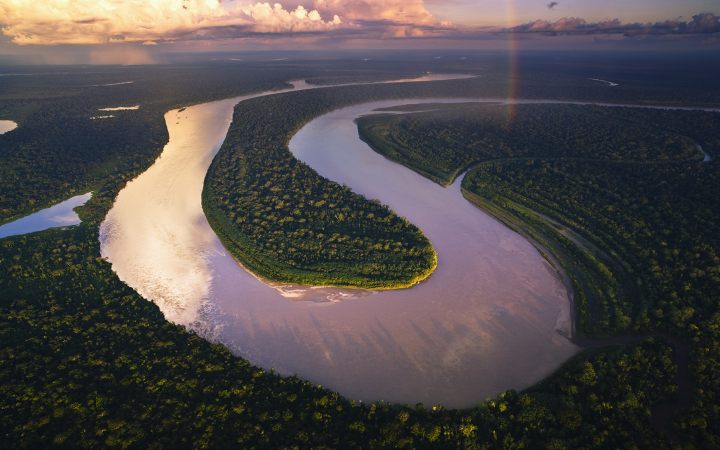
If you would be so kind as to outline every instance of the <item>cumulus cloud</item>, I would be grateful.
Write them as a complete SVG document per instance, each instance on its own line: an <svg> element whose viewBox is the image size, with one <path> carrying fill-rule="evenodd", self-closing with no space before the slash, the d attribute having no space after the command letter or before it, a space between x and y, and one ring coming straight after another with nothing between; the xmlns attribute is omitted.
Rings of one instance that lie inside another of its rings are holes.
<svg viewBox="0 0 720 450"><path fill-rule="evenodd" d="M356 35L370 21L370 29L384 28L381 34L390 37L414 37L435 35L453 26L447 22L437 23L433 15L426 10L422 0L314 0L312 8L301 5L289 9L278 3L239 3L235 8L227 9L217 0L0 0L0 22L3 34L12 38L12 42L20 45L33 44L49 45L58 44L93 44L137 41L150 45L182 39L240 38L262 34L279 34L284 35L330 33L340 31Z"/></svg>
<svg viewBox="0 0 720 450"><path fill-rule="evenodd" d="M337 15L349 21L360 20L383 20L399 24L431 25L435 23L435 17L426 10L422 0L315 0L314 7L319 13Z"/></svg>
<svg viewBox="0 0 720 450"><path fill-rule="evenodd" d="M337 16L325 22L317 10L307 11L301 5L292 10L285 10L280 4L256 3L227 10L216 0L150 0L146 1L130 0L45 0L41 2L30 0L0 0L0 19L3 34L12 37L12 42L19 44L92 44L111 42L174 40L203 33L203 30L221 27L232 27L249 32L296 32L326 30L336 28L341 22Z"/></svg>
<svg viewBox="0 0 720 450"><path fill-rule="evenodd" d="M314 6L320 13L328 15L336 15L354 25L368 37L384 39L411 38L443 37L447 36L449 30L454 28L450 22L444 21L438 23L433 15L425 9L424 0L315 0Z"/></svg>
<svg viewBox="0 0 720 450"><path fill-rule="evenodd" d="M343 24L338 15L334 15L332 21L323 22L322 17L317 10L308 11L303 6L299 6L294 10L289 11L284 9L281 4L277 3L271 6L269 3L258 3L245 7L238 7L246 18L252 22L252 26L247 27L248 31L259 33L295 33L324 31L335 28Z"/></svg>
<svg viewBox="0 0 720 450"><path fill-rule="evenodd" d="M622 34L626 36L652 35L689 34L707 34L720 32L720 18L712 13L704 13L693 16L690 22L674 20L652 23L635 23L623 24L617 19L598 22L588 22L581 18L567 17L554 22L539 20L504 30L516 33L539 33L551 35L560 34L578 35L583 34Z"/></svg>

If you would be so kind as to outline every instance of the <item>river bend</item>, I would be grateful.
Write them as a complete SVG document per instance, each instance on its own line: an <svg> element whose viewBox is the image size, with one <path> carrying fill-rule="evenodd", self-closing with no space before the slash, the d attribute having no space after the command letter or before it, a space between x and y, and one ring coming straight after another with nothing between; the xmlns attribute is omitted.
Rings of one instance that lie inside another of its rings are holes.
<svg viewBox="0 0 720 450"><path fill-rule="evenodd" d="M410 289L379 292L292 286L269 286L240 268L224 249L206 221L201 208L201 193L206 170L225 138L236 103L265 93L173 110L165 116L171 139L154 165L122 189L101 228L101 250L121 279L160 307L167 319L188 326L207 338L224 343L231 351L266 369L275 368L279 374L296 374L355 400L439 404L449 407L469 407L508 388L521 389L538 381L579 350L561 335L570 331L570 305L565 288L540 255L528 242L463 199L458 181L446 189L400 165L380 156L359 140L353 118L379 107L420 102L457 101L440 99L380 102L341 109L312 120L292 138L289 150L324 176L349 186L356 192L381 201L425 231L438 253L439 266L429 279ZM296 83L296 89L311 88L304 83Z"/></svg>

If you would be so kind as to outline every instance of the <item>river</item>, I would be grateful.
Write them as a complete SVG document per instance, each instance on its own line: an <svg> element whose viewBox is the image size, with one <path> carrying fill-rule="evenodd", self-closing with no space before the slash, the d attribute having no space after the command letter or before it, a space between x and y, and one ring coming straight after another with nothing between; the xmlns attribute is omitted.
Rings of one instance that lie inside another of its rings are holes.
<svg viewBox="0 0 720 450"><path fill-rule="evenodd" d="M379 107L420 102L460 101L436 99L368 103L338 110L311 121L291 139L290 150L322 175L351 187L356 192L381 201L422 229L433 243L439 258L438 268L429 279L410 289L378 292L294 286L267 285L239 267L223 248L202 214L200 198L206 170L222 143L232 119L233 106L243 100L279 92L267 92L170 111L165 117L171 139L154 165L122 189L101 227L101 250L122 280L159 306L168 320L188 326L207 338L227 345L231 351L266 369L274 368L280 374L294 374L335 390L349 398L369 402L376 400L456 407L469 407L508 388L521 389L539 381L580 349L562 336L570 331L570 305L565 287L530 243L468 203L460 193L460 179L446 189L381 156L359 140L353 118ZM296 90L315 88L303 82L293 82Z"/></svg>
<svg viewBox="0 0 720 450"><path fill-rule="evenodd" d="M169 320L186 325L206 337L226 344L233 352L266 369L274 367L279 374L296 374L356 400L440 404L450 407L467 407L509 388L521 389L541 379L578 350L555 330L569 332L570 307L565 288L529 243L463 200L458 184L446 189L376 154L359 140L351 117L343 125L351 141L335 148L354 148L370 158L365 174L380 169L409 184L411 191L421 186L428 197L401 200L400 191L392 199L370 194L408 218L427 233L439 255L439 267L429 280L408 290L378 292L290 288L272 289L241 269L222 247L206 221L199 202L205 173L227 132L235 103L265 93L174 110L165 115L171 139L155 164L123 189L101 227L101 254L109 259L120 279L157 304ZM438 208L446 218L444 231L440 222L426 223L407 209L410 204L419 209ZM296 89L313 88L303 82L294 82ZM357 192L365 193L363 186L347 183ZM318 301L292 301L309 296ZM365 177L366 186L376 181Z"/></svg>

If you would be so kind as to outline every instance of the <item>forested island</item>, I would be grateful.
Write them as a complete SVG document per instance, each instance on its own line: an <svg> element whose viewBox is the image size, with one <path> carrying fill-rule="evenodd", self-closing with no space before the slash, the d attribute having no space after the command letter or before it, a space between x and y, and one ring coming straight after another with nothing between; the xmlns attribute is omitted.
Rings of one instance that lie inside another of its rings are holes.
<svg viewBox="0 0 720 450"><path fill-rule="evenodd" d="M720 314L717 309L717 162L700 163L697 150L685 138L697 141L710 155L718 155L718 113L590 107L564 112L569 117L594 115L645 134L671 137L671 145L642 149L642 141L615 156L573 155L570 140L561 154L523 152L523 159L482 163L442 152L435 156L452 169L480 163L466 178L465 192L491 203L521 225L541 211L559 225L546 227L573 232L606 253L607 281L601 277L594 296L608 301L577 312L589 320L582 330L595 336L661 329L681 339L689 348L692 408L678 412L669 429L657 430L652 423L654 407L677 399L676 349L668 339L654 336L625 346L603 347L580 353L542 382L521 393L510 390L463 411L427 405L359 404L297 377L281 377L257 367L164 318L159 308L122 283L100 255L97 228L122 187L154 162L168 138L161 119L166 111L202 102L287 86L287 80L345 81L363 75L366 81L404 78L429 71L483 74L477 79L410 85L359 86L290 94L244 103L245 121L255 124L275 160L258 161L241 130L234 129L214 163L214 174L233 174L243 166L252 171L252 183L208 175L207 183L224 187L254 219L263 199L309 203L326 194L349 215L376 210L383 219L369 236L379 255L402 254L415 230L386 209L314 174L286 152L288 136L313 117L340 106L384 98L506 97L509 73L503 58L438 61L420 56L411 61L299 63L225 64L138 68L16 68L5 73L38 73L37 77L1 76L0 118L16 120L20 127L0 137L0 224L92 188L95 197L80 211L83 224L63 230L57 229L0 239L0 445L4 448L381 448L673 448L677 442L689 448L720 448L718 367ZM587 77L607 78L592 59L556 70L551 59L527 57L519 62L518 97L529 98L676 105L718 105L720 100L710 68L655 63L647 69L624 61L615 68L620 85L610 90ZM140 103L140 110L115 112L116 118L90 121L99 108ZM338 236L354 236L335 245L343 251L357 248L360 230L339 227ZM307 174L313 183L308 194L296 195L293 173ZM282 238L297 240L297 232L295 220L282 223ZM236 224L240 217L229 202L217 207ZM681 74L695 81L672 89L654 89L672 83ZM614 303L603 287L612 281L619 284ZM318 261L335 257L329 249L318 254ZM432 168L431 152L419 159ZM572 253L567 264L584 262ZM342 224L336 216L330 226Z"/></svg>

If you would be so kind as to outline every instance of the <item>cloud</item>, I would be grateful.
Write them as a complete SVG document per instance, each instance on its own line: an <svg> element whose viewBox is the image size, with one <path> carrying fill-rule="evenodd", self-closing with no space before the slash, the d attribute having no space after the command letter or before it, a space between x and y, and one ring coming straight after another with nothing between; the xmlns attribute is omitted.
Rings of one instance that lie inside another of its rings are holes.
<svg viewBox="0 0 720 450"><path fill-rule="evenodd" d="M257 3L240 9L242 13L251 24L246 27L248 32L259 33L296 33L326 31L339 27L342 23L339 17L335 14L332 21L323 22L321 15L317 10L308 11L303 6L299 6L294 10L290 11L283 9L282 4L276 3L272 6L268 3Z"/></svg>
<svg viewBox="0 0 720 450"><path fill-rule="evenodd" d="M435 23L435 17L426 10L422 0L315 0L314 6L320 13L336 15L349 21L360 20L383 20L398 24L430 25Z"/></svg>
<svg viewBox="0 0 720 450"><path fill-rule="evenodd" d="M712 13L702 13L692 17L692 21L684 22L677 20L671 20L653 23L637 23L623 24L617 19L598 22L588 22L581 18L567 17L554 22L539 20L504 30L514 33L540 33L549 35L564 34L576 35L585 34L622 34L626 36L653 35L688 34L707 34L720 32L720 18Z"/></svg>
<svg viewBox="0 0 720 450"><path fill-rule="evenodd" d="M260 35L293 35L331 33L357 35L365 22L382 23L384 29L378 34L376 29L372 36L403 37L434 36L453 26L447 22L437 23L433 15L426 10L422 0L315 0L311 9L301 5L291 9L285 8L279 3L260 2L245 4L239 2L235 8L227 9L217 0L42 0L0 0L0 22L3 34L12 38L12 42L19 45L94 44L138 41L150 46L159 41L248 37ZM440 31L432 30L435 25Z"/></svg>
<svg viewBox="0 0 720 450"><path fill-rule="evenodd" d="M3 34L12 37L12 42L19 44L94 44L120 40L129 41L141 41L161 39L165 37L174 38L179 34L200 28L210 23L220 21L241 21L241 19L233 18L215 1L187 0L156 0L152 2L111 0L0 0L0 19Z"/></svg>
<svg viewBox="0 0 720 450"><path fill-rule="evenodd" d="M679 34L707 34L720 32L718 17L711 13L696 14L691 21L681 23L680 18L664 22L623 24L617 19L598 22L588 22L581 18L567 17L554 22L539 20L508 29L480 27L457 27L448 22L437 20L425 7L423 0L300 0L292 6L269 2L239 3L233 8L217 0L0 0L0 26L4 35L9 36L14 44L25 45L141 43L147 48L162 43L242 39L246 38L313 39L368 39L533 40L533 33L542 35L621 34L625 36ZM556 0L546 5L551 9L560 4Z"/></svg>

